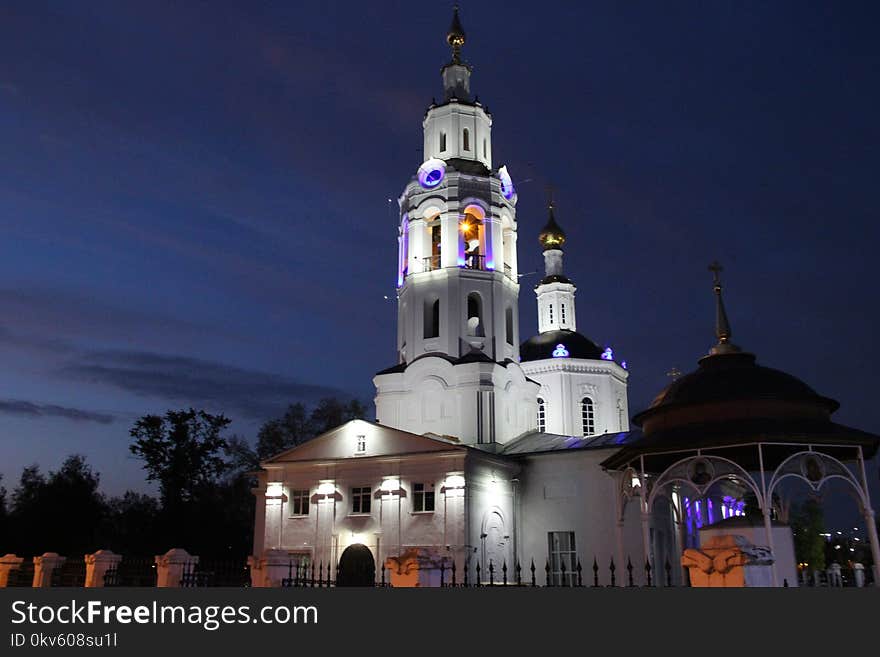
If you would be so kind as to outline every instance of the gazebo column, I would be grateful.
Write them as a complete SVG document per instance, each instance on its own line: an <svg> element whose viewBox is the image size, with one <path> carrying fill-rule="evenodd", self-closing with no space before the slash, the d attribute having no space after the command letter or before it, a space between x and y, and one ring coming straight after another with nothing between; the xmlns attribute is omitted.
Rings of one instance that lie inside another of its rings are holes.
<svg viewBox="0 0 880 657"><path fill-rule="evenodd" d="M776 562L777 559L774 544L772 532L772 527L771 512L767 502L765 499L763 514L767 545L773 556L773 560L771 565L772 581L774 587L779 587L778 580Z"/></svg>
<svg viewBox="0 0 880 657"><path fill-rule="evenodd" d="M874 572L874 587L880 587L880 541L878 541L878 537L875 514L874 510L867 506L864 510L864 519L867 526L868 536L874 564L873 568Z"/></svg>

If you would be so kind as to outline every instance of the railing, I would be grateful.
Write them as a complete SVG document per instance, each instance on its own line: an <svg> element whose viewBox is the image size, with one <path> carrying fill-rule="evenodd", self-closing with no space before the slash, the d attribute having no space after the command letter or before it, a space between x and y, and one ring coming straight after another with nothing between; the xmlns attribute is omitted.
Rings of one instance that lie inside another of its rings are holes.
<svg viewBox="0 0 880 657"><path fill-rule="evenodd" d="M475 580L471 581L469 577L470 568L466 566L463 580L458 579L457 567L454 560L449 568L445 562L441 562L440 573L440 587L469 587L504 586L561 588L570 587L585 587L584 570L579 559L573 567L561 562L558 569L552 569L548 560L543 569L543 584L539 584L539 570L532 560L524 576L522 566L518 561L510 571L505 560L499 569L491 560L487 569L488 573L483 573L479 562L474 566ZM628 558L626 568L625 581L618 584L617 568L612 557L608 569L608 576L601 578L604 583L600 583L600 566L594 557L592 568L592 587L615 587L619 586L634 587L638 586L655 587L654 573L649 562L644 565L644 585L635 585L634 574L635 568ZM672 579L672 566L667 559L664 565L665 579L661 582L664 587L674 587Z"/></svg>
<svg viewBox="0 0 880 657"><path fill-rule="evenodd" d="M466 254L464 268L482 271L486 271L485 262L485 255L479 254Z"/></svg>
<svg viewBox="0 0 880 657"><path fill-rule="evenodd" d="M146 557L138 558L128 558L124 557L120 563L107 569L104 575L104 587L155 587L157 580L157 571L154 559Z"/></svg>
<svg viewBox="0 0 880 657"><path fill-rule="evenodd" d="M83 587L85 583L86 567L84 559L68 559L59 568L55 568L52 572L50 582L51 587Z"/></svg>
<svg viewBox="0 0 880 657"><path fill-rule="evenodd" d="M432 271L440 268L441 264L440 255L434 255L432 256L423 258L423 266L422 270L425 272Z"/></svg>
<svg viewBox="0 0 880 657"><path fill-rule="evenodd" d="M184 565L180 581L180 587L184 588L205 587L245 587L250 586L250 576L248 566L244 563L232 561L206 561L197 563L190 562Z"/></svg>

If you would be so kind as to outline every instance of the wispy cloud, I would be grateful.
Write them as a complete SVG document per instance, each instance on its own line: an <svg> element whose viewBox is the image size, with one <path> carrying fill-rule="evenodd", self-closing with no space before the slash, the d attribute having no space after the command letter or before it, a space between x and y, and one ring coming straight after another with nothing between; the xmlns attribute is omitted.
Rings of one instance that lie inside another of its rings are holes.
<svg viewBox="0 0 880 657"><path fill-rule="evenodd" d="M7 414L25 416L34 418L59 417L75 421L88 422L94 422L102 424L111 424L116 418L110 414L50 404L30 402L32 401L6 399L8 400L0 400L0 414Z"/></svg>
<svg viewBox="0 0 880 657"><path fill-rule="evenodd" d="M178 403L206 406L229 413L237 413L250 419L265 419L276 415L290 403L295 401L314 402L326 396L348 397L352 396L338 389L304 383L276 375L193 358L129 351L104 351L85 354L60 369L61 374L79 381L110 386L138 395L160 398Z"/></svg>

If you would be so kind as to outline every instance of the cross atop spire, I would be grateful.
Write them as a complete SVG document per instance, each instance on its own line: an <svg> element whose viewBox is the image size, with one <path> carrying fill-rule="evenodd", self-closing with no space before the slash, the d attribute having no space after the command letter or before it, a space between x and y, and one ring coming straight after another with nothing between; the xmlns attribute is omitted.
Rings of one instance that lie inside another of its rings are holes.
<svg viewBox="0 0 880 657"><path fill-rule="evenodd" d="M723 302L722 295L722 287L720 277L723 268L716 260L709 265L708 270L713 273L713 286L716 299L716 318L715 333L718 343L710 350L710 354L721 354L738 352L740 349L729 341L732 336L732 332Z"/></svg>

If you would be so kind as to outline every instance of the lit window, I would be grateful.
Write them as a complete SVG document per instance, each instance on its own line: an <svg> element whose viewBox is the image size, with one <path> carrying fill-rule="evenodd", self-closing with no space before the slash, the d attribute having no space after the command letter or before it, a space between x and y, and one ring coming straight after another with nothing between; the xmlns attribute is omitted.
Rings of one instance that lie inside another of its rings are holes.
<svg viewBox="0 0 880 657"><path fill-rule="evenodd" d="M352 503L352 513L357 514L366 514L370 513L371 505L371 488L367 487L355 487L351 489Z"/></svg>
<svg viewBox="0 0 880 657"><path fill-rule="evenodd" d="M582 412L582 427L584 436L592 436L595 432L595 426L594 407L592 399L588 397L584 397L581 402Z"/></svg>
<svg viewBox="0 0 880 657"><path fill-rule="evenodd" d="M575 548L575 532L548 532L548 538L550 561L550 572L552 584L556 586L574 586L576 582L576 570L577 556Z"/></svg>
<svg viewBox="0 0 880 657"><path fill-rule="evenodd" d="M538 403L537 419L537 423L538 431L542 433L546 431L546 415L545 402L543 398L539 397L537 401Z"/></svg>
<svg viewBox="0 0 880 657"><path fill-rule="evenodd" d="M309 515L309 490L304 489L300 490L290 490L290 514L293 516L305 516Z"/></svg>
<svg viewBox="0 0 880 657"><path fill-rule="evenodd" d="M358 435L357 438L356 449L356 453L362 454L366 452L366 435Z"/></svg>
<svg viewBox="0 0 880 657"><path fill-rule="evenodd" d="M431 512L435 510L435 496L432 484L413 483L413 512Z"/></svg>
<svg viewBox="0 0 880 657"><path fill-rule="evenodd" d="M469 137L469 130L466 128L464 128L463 133L463 150L468 151L470 150Z"/></svg>

